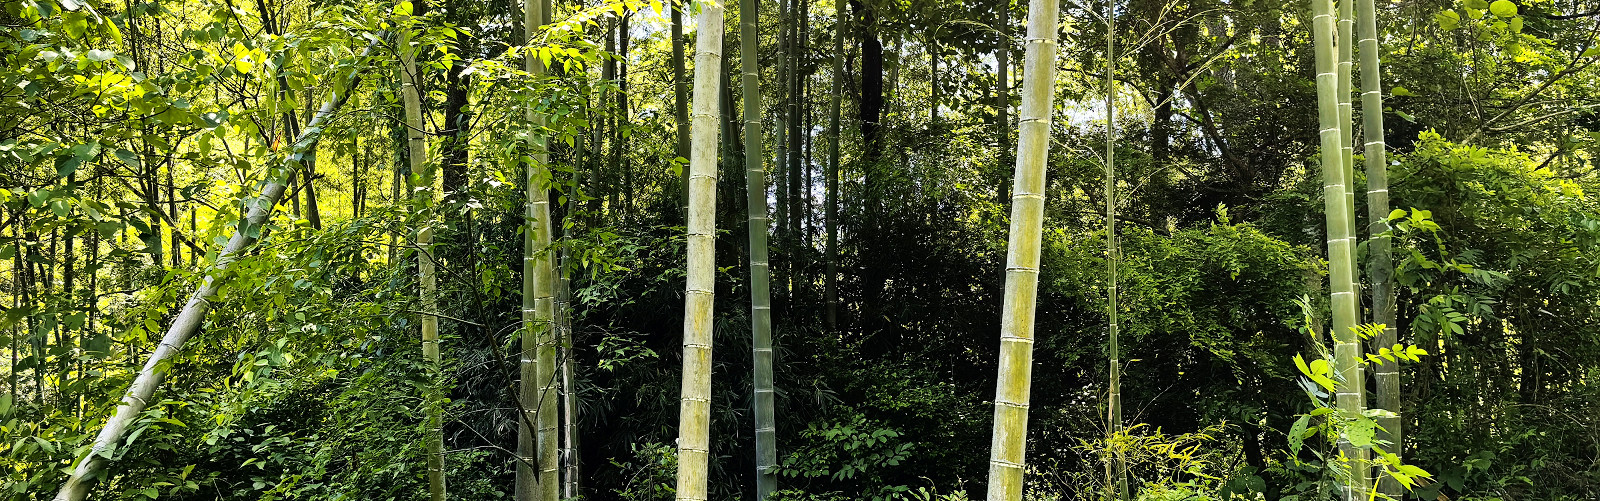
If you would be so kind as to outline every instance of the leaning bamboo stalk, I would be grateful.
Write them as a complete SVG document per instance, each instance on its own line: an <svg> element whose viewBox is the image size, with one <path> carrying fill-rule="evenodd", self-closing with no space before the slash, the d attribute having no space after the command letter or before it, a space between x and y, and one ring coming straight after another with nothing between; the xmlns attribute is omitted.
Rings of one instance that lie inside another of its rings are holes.
<svg viewBox="0 0 1600 501"><path fill-rule="evenodd" d="M1374 342L1375 347L1390 347L1397 343L1397 334L1391 244L1387 219L1390 209L1388 187L1386 150L1376 9L1374 0L1361 0L1355 7L1360 40L1359 55L1362 94L1364 157L1367 179L1366 197L1369 217L1368 273L1370 283L1372 322L1386 326ZM1379 360L1376 370L1376 407L1400 413L1398 362ZM1388 451L1398 456L1402 454L1402 419L1395 417L1379 417L1377 421L1381 429L1379 438L1391 442ZM1403 487L1391 477L1386 476L1379 484L1380 493L1400 499Z"/></svg>
<svg viewBox="0 0 1600 501"><path fill-rule="evenodd" d="M723 6L715 0L701 2L697 18L697 34L691 119L691 153L689 169L687 236L687 270L683 347L683 368L681 390L676 499L702 501L707 500L712 352L712 310L715 286L714 279L715 215L720 103L718 93L721 76L721 54L723 38Z"/></svg>
<svg viewBox="0 0 1600 501"><path fill-rule="evenodd" d="M740 21L741 49L741 65L744 100L743 104L749 251L751 286L751 323L753 370L753 405L756 470L756 500L763 501L777 490L775 418L774 413L772 327L770 300L770 271L768 263L768 224L766 178L762 148L761 113L757 22L759 13L756 0L741 0Z"/></svg>
<svg viewBox="0 0 1600 501"><path fill-rule="evenodd" d="M989 501L1018 501L1023 493L1028 406L1031 384L1031 365L1044 203L1044 193L1053 101L1059 2L1052 0L1030 0L1023 73L1022 104L1019 110L1018 140L1001 325L1001 338L989 475L988 497Z"/></svg>
<svg viewBox="0 0 1600 501"><path fill-rule="evenodd" d="M219 254L217 263L175 318L160 342L132 383L119 403L115 413L101 429L86 456L80 460L53 500L58 501L81 501L86 497L97 474L101 472L126 429L141 413L160 385L166 374L167 367L164 363L178 352L191 335L198 330L210 306L210 301L224 284L228 275L225 271L241 252L254 245L285 191L284 180L269 178L263 182L260 196L245 201L246 214L232 236ZM295 140L285 161L287 173L320 140L323 130L335 111L347 101L352 90L359 86L361 66L351 69L346 88L335 91L319 108L308 125ZM362 62L376 50L378 43L373 42L357 58Z"/></svg>

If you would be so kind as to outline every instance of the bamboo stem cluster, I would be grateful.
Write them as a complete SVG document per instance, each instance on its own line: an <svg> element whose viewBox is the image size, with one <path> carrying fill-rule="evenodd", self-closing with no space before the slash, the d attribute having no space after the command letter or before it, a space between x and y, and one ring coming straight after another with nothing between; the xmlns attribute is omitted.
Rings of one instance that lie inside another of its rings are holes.
<svg viewBox="0 0 1600 501"><path fill-rule="evenodd" d="M1348 148L1352 125L1349 120L1348 99L1348 57L1342 57L1348 49L1349 37L1344 38L1346 47L1340 48L1335 34L1333 0L1313 0L1313 31L1321 147L1321 163L1323 171L1332 316L1331 336L1335 342L1334 359L1335 370L1342 381L1336 396L1336 408L1348 415L1359 415L1364 407L1364 384L1359 337L1355 329L1359 319L1359 306L1356 294L1354 257L1353 170ZM1345 499L1352 501L1366 499L1368 472L1365 464L1366 450L1341 439L1339 444L1341 455L1351 460L1350 477L1344 493ZM1339 27L1341 34L1348 27Z"/></svg>

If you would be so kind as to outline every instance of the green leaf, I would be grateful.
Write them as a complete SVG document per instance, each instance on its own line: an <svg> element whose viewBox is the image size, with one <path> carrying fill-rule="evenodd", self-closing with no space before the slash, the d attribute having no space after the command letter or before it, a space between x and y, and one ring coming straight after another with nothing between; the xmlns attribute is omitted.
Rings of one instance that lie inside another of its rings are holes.
<svg viewBox="0 0 1600 501"><path fill-rule="evenodd" d="M1307 376L1312 376L1313 374L1305 362L1301 355L1297 354L1294 357L1294 361L1297 367L1301 372Z"/></svg>
<svg viewBox="0 0 1600 501"><path fill-rule="evenodd" d="M131 168L137 169L141 167L142 163L138 154L134 152L124 149L119 149L114 152L115 157Z"/></svg>
<svg viewBox="0 0 1600 501"><path fill-rule="evenodd" d="M1460 15L1451 9L1434 14L1434 19L1440 26L1443 30L1453 30L1459 27L1460 19Z"/></svg>
<svg viewBox="0 0 1600 501"><path fill-rule="evenodd" d="M1498 17L1505 18L1510 18L1516 16L1518 12L1518 8L1516 4L1509 0L1497 0L1490 4L1488 8L1491 13Z"/></svg>
<svg viewBox="0 0 1600 501"><path fill-rule="evenodd" d="M397 3L393 10L394 14L402 16L410 16L413 12L413 4L409 1L403 1L398 3Z"/></svg>
<svg viewBox="0 0 1600 501"><path fill-rule="evenodd" d="M1408 89L1402 86L1397 86L1391 89L1391 96L1415 96L1415 94Z"/></svg>
<svg viewBox="0 0 1600 501"><path fill-rule="evenodd" d="M1481 10L1489 8L1489 4L1487 0L1464 0L1463 5L1467 8L1476 9Z"/></svg>
<svg viewBox="0 0 1600 501"><path fill-rule="evenodd" d="M1376 423L1369 419L1362 418L1351 422L1346 429L1346 436L1351 445L1358 447L1370 447L1373 443L1376 433Z"/></svg>
<svg viewBox="0 0 1600 501"><path fill-rule="evenodd" d="M1303 445L1304 436L1309 423L1310 415L1302 415L1292 426L1288 436L1291 456L1296 456Z"/></svg>

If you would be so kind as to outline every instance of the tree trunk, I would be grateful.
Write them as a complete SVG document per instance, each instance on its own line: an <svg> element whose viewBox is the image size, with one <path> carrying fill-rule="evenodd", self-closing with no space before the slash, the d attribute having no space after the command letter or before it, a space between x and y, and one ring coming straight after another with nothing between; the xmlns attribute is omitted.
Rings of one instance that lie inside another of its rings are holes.
<svg viewBox="0 0 1600 501"><path fill-rule="evenodd" d="M1115 1L1107 3L1106 20L1106 37L1105 96L1106 116L1104 170L1104 186L1106 249L1108 341L1108 378L1107 429L1112 437L1123 431L1120 377L1119 319L1118 280L1119 252L1115 222L1116 206L1115 148L1116 142L1116 89L1115 74L1117 67L1115 40ZM1109 448L1113 457L1106 458L1107 488L1108 497L1117 500L1130 499L1126 480L1127 468L1124 455L1117 449Z"/></svg>
<svg viewBox="0 0 1600 501"><path fill-rule="evenodd" d="M988 491L989 501L1019 501L1023 495L1028 406L1031 383L1031 365L1044 203L1045 174L1047 161L1054 85L1057 28L1059 20L1058 2L1047 0L1030 0L1021 107L1019 111L1019 137L1008 246L1006 283L1002 310L1000 359L996 391Z"/></svg>
<svg viewBox="0 0 1600 501"><path fill-rule="evenodd" d="M836 14L832 69L832 91L830 104L829 147L829 163L826 175L825 209L824 224L826 228L826 271L824 296L826 311L826 324L829 331L837 331L839 301L837 289L837 243L838 237L837 206L840 145L841 97L844 91L844 79L843 75L845 2L836 2Z"/></svg>
<svg viewBox="0 0 1600 501"><path fill-rule="evenodd" d="M791 28L791 46L794 56L789 61L789 102L790 128L789 137L791 154L787 168L779 167L779 178L788 177L788 197L790 201L790 212L785 239L780 241L790 254L790 276L788 280L792 287L790 297L803 297L808 281L805 272L808 266L809 250L809 235L802 229L810 227L804 224L810 217L811 204L808 198L811 193L809 177L802 177L802 164L809 168L809 157L801 154L811 136L811 130L805 114L811 110L806 105L804 84L807 76L800 73L801 56L805 55L809 24L809 0L794 0L794 24Z"/></svg>
<svg viewBox="0 0 1600 501"><path fill-rule="evenodd" d="M1386 150L1384 131L1383 104L1375 0L1361 0L1356 4L1359 35L1365 165L1367 176L1366 198L1369 217L1369 246L1368 273L1370 278L1372 322L1386 327L1373 343L1374 351L1381 347L1390 347L1398 342L1390 235L1387 220L1390 209L1389 205ZM1377 407L1399 414L1401 410L1398 362L1379 360L1375 371ZM1401 457L1403 450L1402 419L1398 415L1376 419L1380 429L1378 439L1390 441L1389 452ZM1403 487L1391 477L1385 476L1378 484L1379 493L1398 499L1403 493Z"/></svg>
<svg viewBox="0 0 1600 501"><path fill-rule="evenodd" d="M554 276L549 249L552 233L549 200L548 137L538 133L529 136L533 161L526 165L524 183L525 195L521 349L519 404L520 408L516 497L519 501L558 501L560 492L556 379L556 349L552 324L554 313ZM533 44L539 28L549 22L549 0L523 0L526 43ZM547 71L536 55L530 54L525 60L525 70L541 79ZM530 107L526 112L534 127L542 128L547 118Z"/></svg>
<svg viewBox="0 0 1600 501"><path fill-rule="evenodd" d="M689 83L686 78L685 63L686 62L683 11L689 5L686 1L679 5L676 1L671 9L672 71L674 94L674 112L677 144L676 148L678 157L688 159L690 155L690 124L688 104ZM682 213L686 218L690 199L689 190L690 172L686 165L680 174L679 187L681 191Z"/></svg>
<svg viewBox="0 0 1600 501"><path fill-rule="evenodd" d="M75 466L74 470L53 499L57 501L82 501L87 495L95 474L104 467L106 458L112 454L127 427L138 417L164 377L167 366L163 362L175 355L189 337L199 328L210 305L209 301L218 291L227 275L225 271L232 257L254 244L285 190L282 180L269 178L263 186L260 197L247 202L248 211L243 220L219 254L218 263L174 319L168 330L119 403L116 411L97 435L89 454ZM320 140L323 125L348 98L350 92L335 91L327 102L323 103L306 129L292 144L286 167L300 161L297 157ZM359 83L359 68L349 75L347 89L354 89ZM375 51L376 44L368 46L359 59L363 60Z"/></svg>
<svg viewBox="0 0 1600 501"><path fill-rule="evenodd" d="M776 70L776 83L778 100L776 117L777 121L775 142L775 196L777 204L775 229L780 251L787 258L783 262L791 266L786 270L780 268L780 292L787 292L789 281L793 279L793 265L795 253L783 247L786 237L791 210L794 205L789 197L787 169L789 153L788 140L788 125L793 118L789 114L788 100L792 100L789 64L790 37L791 23L789 17L791 0L778 0L779 10L779 28Z"/></svg>
<svg viewBox="0 0 1600 501"><path fill-rule="evenodd" d="M756 471L756 500L766 500L777 488L777 460L774 411L772 329L767 239L768 224L765 169L762 149L761 100L759 80L758 27L759 12L756 0L741 0L740 10L741 66L743 81L743 101L749 260L751 291L751 321L753 372L753 406Z"/></svg>
<svg viewBox="0 0 1600 501"><path fill-rule="evenodd" d="M1009 33L1011 0L1003 0L1000 5L999 19L996 26L999 42L996 52L997 70L996 122L997 128L997 162L1003 175L1003 166L1009 163L1011 147L1009 117L1010 93L1009 54L1012 44ZM997 202L1003 206L1010 198L1009 184L1004 180L1002 175L997 187Z"/></svg>
<svg viewBox="0 0 1600 501"><path fill-rule="evenodd" d="M1313 0L1313 33L1315 52L1322 166L1325 186L1324 195L1328 236L1328 254L1331 295L1332 323L1330 335L1335 341L1335 368L1343 382L1336 397L1337 407L1346 414L1360 414L1362 405L1361 397L1364 378L1359 361L1361 348L1355 330L1358 314L1358 307L1355 295L1352 257L1354 249L1352 226L1353 212L1347 192L1348 179L1342 154L1344 128L1350 126L1343 121L1339 103L1338 58L1337 54L1332 0ZM1351 501L1365 500L1365 467L1354 467L1349 481L1344 490L1344 499ZM1347 458L1359 458L1362 452L1345 440L1338 444Z"/></svg>
<svg viewBox="0 0 1600 501"><path fill-rule="evenodd" d="M707 500L712 355L712 309L715 287L714 267L719 103L718 88L721 77L721 57L723 33L723 9L720 3L710 2L701 5L697 20L697 40L694 82L692 148L690 162L685 311L684 315L683 364L678 447L677 499L699 501Z"/></svg>
<svg viewBox="0 0 1600 501"><path fill-rule="evenodd" d="M419 220L419 225L413 238L417 254L417 267L421 313L418 319L421 329L423 358L430 373L430 386L425 397L427 462L430 500L443 501L445 493L443 462L442 413L440 355L436 309L436 279L433 255L433 229L430 222ZM427 161L427 147L423 124L421 97L417 84L420 75L415 64L415 48L411 46L412 35L410 30L402 28L399 33L398 42L401 65L401 90L404 115L410 175L407 182L414 182L409 187L413 195L412 208L419 217L426 218L433 203L433 172ZM309 186L310 175L305 180Z"/></svg>
<svg viewBox="0 0 1600 501"><path fill-rule="evenodd" d="M631 13L622 17L619 33L619 56L621 60L619 66L619 104L617 135L619 145L623 143L627 138L631 117L629 109L629 79L628 74L630 63L628 56L630 41L630 25ZM632 221L634 186L634 176L631 166L631 161L625 150L619 154L620 162L622 213L623 222Z"/></svg>

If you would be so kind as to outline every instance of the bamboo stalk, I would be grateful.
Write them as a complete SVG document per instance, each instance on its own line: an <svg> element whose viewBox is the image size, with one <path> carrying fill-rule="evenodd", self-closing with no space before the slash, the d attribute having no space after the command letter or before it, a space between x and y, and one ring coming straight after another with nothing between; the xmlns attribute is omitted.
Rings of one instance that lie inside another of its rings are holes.
<svg viewBox="0 0 1600 501"><path fill-rule="evenodd" d="M683 368L681 390L676 500L706 501L709 466L712 341L712 307L714 298L715 230L720 98L718 94L720 80L723 34L723 6L715 0L702 2L697 17L697 33L692 110L691 151L689 170L689 196L687 236L687 270L683 347Z"/></svg>
<svg viewBox="0 0 1600 501"><path fill-rule="evenodd" d="M1030 0L1023 72L1022 104L1019 110L1018 141L1001 324L1001 338L989 475L988 501L1016 501L1022 499L1033 343L1044 203L1044 193L1053 100L1059 2L1051 0Z"/></svg>

